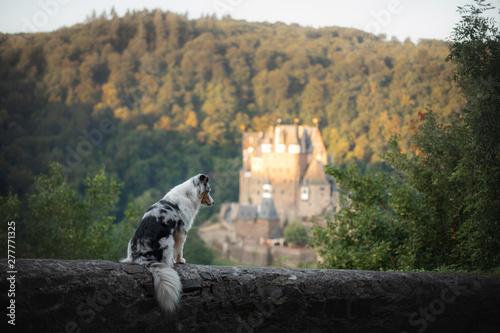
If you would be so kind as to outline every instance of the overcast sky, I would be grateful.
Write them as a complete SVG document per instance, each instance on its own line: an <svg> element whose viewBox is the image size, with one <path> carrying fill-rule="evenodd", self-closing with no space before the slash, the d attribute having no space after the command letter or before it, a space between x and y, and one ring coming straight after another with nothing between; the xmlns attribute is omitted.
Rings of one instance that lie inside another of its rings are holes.
<svg viewBox="0 0 500 333"><path fill-rule="evenodd" d="M215 14L219 17L228 14L233 18L250 21L296 23L301 25L314 27L331 26L352 27L377 34L384 33L390 38L395 35L401 42L409 36L416 43L420 38L446 39L460 18L456 7L473 2L471 0L298 0L150 0L25 0L0 0L0 33L52 31L62 27L84 22L87 16L94 10L99 14L106 10L107 14L113 6L120 17L128 10L153 9L157 8L183 14L187 13L189 18L197 18L205 14ZM500 22L498 11L500 0L489 0L498 10L489 12L489 16L493 16Z"/></svg>

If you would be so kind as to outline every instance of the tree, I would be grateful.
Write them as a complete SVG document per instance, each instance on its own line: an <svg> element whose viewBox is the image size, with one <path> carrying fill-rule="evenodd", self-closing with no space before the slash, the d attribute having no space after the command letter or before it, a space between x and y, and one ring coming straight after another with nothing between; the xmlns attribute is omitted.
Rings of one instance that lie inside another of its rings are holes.
<svg viewBox="0 0 500 333"><path fill-rule="evenodd" d="M115 240L123 240L113 223L115 219L112 213L118 200L120 190L123 186L112 179L108 179L104 169L100 170L94 177L87 176L84 184L86 192L82 198L65 180L60 165L56 163L50 163L50 174L38 176L35 183L36 192L27 197L29 210L26 216L23 216L19 229L19 240L22 257L38 258L83 259L110 258L116 259L114 254L119 253L111 248L123 246L127 242L121 242L118 246L109 235L115 233ZM127 222L133 212L126 212Z"/></svg>
<svg viewBox="0 0 500 333"><path fill-rule="evenodd" d="M8 249L9 242L8 240L10 239L15 242L16 227L15 225L18 220L19 214L20 205L21 203L17 196L10 191L7 196L0 196L0 220L5 226L0 232L0 246L4 249ZM10 242L10 245L14 245L15 243ZM9 237L9 235L13 236L15 237Z"/></svg>
<svg viewBox="0 0 500 333"><path fill-rule="evenodd" d="M466 137L469 144L453 178L464 183L468 191L466 203L463 208L469 214L459 235L460 242L461 261L464 266L479 269L487 269L500 266L500 104L500 34L493 18L486 17L482 14L493 8L483 0L476 0L474 4L458 8L463 17L452 33L452 43L448 60L456 64L456 80L462 87L468 103L464 109L463 124L469 131Z"/></svg>
<svg viewBox="0 0 500 333"><path fill-rule="evenodd" d="M302 108L301 115L309 122L312 118L319 117L323 118L324 98L324 89L322 83L316 79L312 78L307 84L302 95Z"/></svg>
<svg viewBox="0 0 500 333"><path fill-rule="evenodd" d="M500 92L497 85L491 83L500 81L500 36L493 20L479 16L486 10L491 9L481 0L477 0L476 4L460 8L463 18L453 34L454 39L448 59L457 63L456 75L466 97L467 103L462 113L451 114L443 124L433 112L419 113L418 123L410 120L410 128L412 132L411 149L408 153L403 150L401 136L394 136L390 141L385 160L392 168L392 173L369 172L362 176L355 168L328 167L327 171L337 180L343 191L342 209L325 228L315 228L313 244L325 259L325 267L369 268L388 269L388 257L394 269L408 268L433 270L448 267L470 270L491 271L500 268L500 151L498 143L500 139Z"/></svg>
<svg viewBox="0 0 500 333"><path fill-rule="evenodd" d="M294 244L296 245L303 246L307 244L309 239L306 229L300 221L294 221L284 229L284 233L285 241L288 243Z"/></svg>
<svg viewBox="0 0 500 333"><path fill-rule="evenodd" d="M453 64L441 61L449 53L447 44L441 41L423 41L416 45L386 42L375 36L358 30L333 27L319 29L208 18L188 20L182 16L167 11L128 11L122 18L112 12L106 18L94 16L92 22L26 38L7 34L0 36L0 133L0 195L6 196L10 189L23 201L32 190L36 175L48 172L49 161L65 162L68 145L75 150L80 140L88 139L81 132L93 133L103 116L111 119L115 127L68 176L67 183L82 198L87 170L98 170L103 164L116 180L125 184L114 214L120 221L128 205L150 188L163 192L186 177L188 171L222 173L227 170L217 159L230 163L234 159L240 159L241 124L250 130L265 130L279 118L290 124L296 116L303 124L309 124L313 114L321 119L320 127L329 153L334 153L337 166L355 162L365 168L371 163L379 163L378 155L385 151L386 135L401 130L401 146L410 146L409 120L430 103L439 117L448 117L461 101L458 88L446 79L453 74ZM233 182L223 193L237 193L237 182Z"/></svg>
<svg viewBox="0 0 500 333"><path fill-rule="evenodd" d="M391 204L393 200L390 189L394 187L392 179L382 171L372 171L362 176L354 165L346 169L339 167L327 166L327 173L333 176L343 191L340 202L342 209L333 219L328 221L325 228L317 226L313 227L312 245L318 252L324 261L321 265L326 268L361 269L380 270L397 269L414 261L414 258L399 258L398 255L407 245L405 241L409 237L409 232L405 230L405 221L399 219Z"/></svg>
<svg viewBox="0 0 500 333"><path fill-rule="evenodd" d="M114 260L125 258L127 255L128 243L134 234L136 229L140 222L144 212L140 205L133 203L129 203L125 212L123 220L119 223L115 224L111 229L109 235L111 245L108 250L103 259Z"/></svg>
<svg viewBox="0 0 500 333"><path fill-rule="evenodd" d="M457 236L465 216L463 207L465 203L467 190L463 182L453 177L467 147L467 143L463 139L467 134L467 130L463 125L459 114L455 114L450 117L448 125L440 123L433 112L419 115L418 127L412 120L411 127L414 134L412 138L411 151L407 153L401 153L401 140L397 135L389 141L389 149L384 159L393 167L392 177L397 184L391 191L394 198L393 206L401 218L408 221L409 230L411 234L411 240L416 246L415 259L414 264L416 268L435 269L441 266L453 266L458 260L457 246L458 242Z"/></svg>
<svg viewBox="0 0 500 333"><path fill-rule="evenodd" d="M401 138L395 135L389 142L388 152L384 155L384 159L392 169L388 172L377 170L369 170L363 176L354 165L346 169L336 166L327 166L327 172L335 178L341 189L341 210L325 228L315 227L314 232L314 245L325 260L324 266L332 268L338 267L354 269L420 269L433 270L444 266L448 267L456 264L458 258L457 247L459 243L457 237L464 214L463 207L466 196L466 190L461 182L453 179L453 175L462 156L465 145L462 139L466 132L461 123L458 115L451 118L452 123L447 125L440 124L433 113L429 111L426 115L421 113L417 127L413 121L412 151L403 154L400 147Z"/></svg>
<svg viewBox="0 0 500 333"><path fill-rule="evenodd" d="M197 232L197 228L192 228L189 233L184 247L184 257L188 263L209 265L213 263L214 257L213 253L211 249L205 245L204 241L198 236Z"/></svg>

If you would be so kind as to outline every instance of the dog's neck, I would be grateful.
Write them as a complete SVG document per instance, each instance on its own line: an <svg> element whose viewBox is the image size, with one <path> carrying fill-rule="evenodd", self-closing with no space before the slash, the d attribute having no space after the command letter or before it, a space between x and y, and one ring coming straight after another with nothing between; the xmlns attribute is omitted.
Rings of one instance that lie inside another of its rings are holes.
<svg viewBox="0 0 500 333"><path fill-rule="evenodd" d="M188 182L185 182L171 189L164 197L164 199L168 199L176 203L181 207L189 208L187 209L182 209L182 214L192 223L198 212L201 206L200 198L197 192L190 186Z"/></svg>

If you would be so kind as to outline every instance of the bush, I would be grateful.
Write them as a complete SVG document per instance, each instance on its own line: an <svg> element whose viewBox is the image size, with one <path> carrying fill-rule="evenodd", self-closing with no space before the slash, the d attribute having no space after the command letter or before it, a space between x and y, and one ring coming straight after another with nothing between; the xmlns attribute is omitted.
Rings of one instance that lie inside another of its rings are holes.
<svg viewBox="0 0 500 333"><path fill-rule="evenodd" d="M355 168L345 169L329 166L326 171L333 176L342 189L341 211L323 228L315 227L313 245L325 260L323 266L331 268L372 269L411 269L440 270L447 269L490 272L497 271L500 266L500 121L500 35L494 21L480 15L491 7L480 0L475 4L461 8L462 20L454 30L449 59L457 65L456 77L466 96L467 103L461 113L452 114L443 124L430 110L425 114L419 112L419 124L411 120L410 127L413 132L411 151L403 152L400 136L395 136L389 142L389 149L384 159L393 169L389 174L379 171L362 174Z"/></svg>
<svg viewBox="0 0 500 333"><path fill-rule="evenodd" d="M187 263L198 264L203 264L208 265L212 264L214 260L214 256L212 250L206 246L204 241L199 237L197 233L197 229L193 227L188 234L184 248L184 257Z"/></svg>
<svg viewBox="0 0 500 333"><path fill-rule="evenodd" d="M309 239L306 229L300 221L294 221L284 229L284 233L285 241L288 243L294 244L299 246L303 246L307 244Z"/></svg>
<svg viewBox="0 0 500 333"><path fill-rule="evenodd" d="M51 162L48 175L37 176L35 183L35 192L27 197L28 210L22 214L16 228L19 244L18 248L21 256L27 258L87 259L111 259L115 260L124 255L124 250L137 222L137 207L130 205L125 214L125 220L118 224L114 223L115 217L113 213L119 198L120 190L123 186L107 176L104 167L94 176L87 176L84 183L84 195L80 195L66 183L60 164ZM19 207L15 197L0 200L3 206L12 208ZM16 212L10 212L11 216L16 216Z"/></svg>

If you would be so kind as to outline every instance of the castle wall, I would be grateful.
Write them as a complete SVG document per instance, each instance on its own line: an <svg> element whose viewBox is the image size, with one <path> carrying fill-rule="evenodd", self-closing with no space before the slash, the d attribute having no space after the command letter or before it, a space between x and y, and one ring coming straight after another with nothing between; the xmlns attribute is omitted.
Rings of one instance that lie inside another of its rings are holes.
<svg viewBox="0 0 500 333"><path fill-rule="evenodd" d="M269 237L269 225L268 221L262 220L248 221L244 221L236 220L235 225L236 235L237 239L246 240L252 240L255 244L259 244L261 238L266 239Z"/></svg>
<svg viewBox="0 0 500 333"><path fill-rule="evenodd" d="M244 174L239 178L243 177L243 186L240 185L240 204L244 204L259 205L262 200L262 187L265 181L264 176L256 174L249 171Z"/></svg>
<svg viewBox="0 0 500 333"><path fill-rule="evenodd" d="M207 228L203 228L198 229L198 234L203 240L207 245L214 247L219 247L225 243L232 243L236 242L235 232L234 228L230 228L220 225L216 229L215 227Z"/></svg>
<svg viewBox="0 0 500 333"><path fill-rule="evenodd" d="M298 154L290 154L284 153L280 154L276 153L267 160L267 168L270 181L273 187L273 197L278 215L282 218L290 219L296 215L297 186L300 180L300 173L298 159Z"/></svg>
<svg viewBox="0 0 500 333"><path fill-rule="evenodd" d="M310 191L310 196L308 200L299 200L299 216L300 220L304 220L313 216L322 214L325 208L329 206L332 206L333 198L331 195L331 185L326 184L324 185L309 185Z"/></svg>
<svg viewBox="0 0 500 333"><path fill-rule="evenodd" d="M282 223L293 221L307 215L311 216L320 213L330 202L330 198L325 199L321 193L314 193L316 188L312 189L309 202L302 203L300 197L301 182L311 161L318 159L326 164L326 150L318 129L305 126L281 125L270 129L266 132L255 133L247 132L243 133L243 170L240 174L240 204L246 204L259 205L262 199L263 185L268 178L272 186L272 193L277 213Z"/></svg>
<svg viewBox="0 0 500 333"><path fill-rule="evenodd" d="M18 259L15 266L20 273L16 277L16 331L21 332L203 332L447 332L497 332L500 325L500 279L496 276L472 274L451 274L346 270L208 266L191 264L174 266L180 276L183 290L179 310L167 316L156 305L153 280L147 268L141 265L104 261L28 259ZM5 259L0 261L0 289L4 291L9 289L8 263ZM8 303L7 293L2 292L2 304Z"/></svg>
<svg viewBox="0 0 500 333"><path fill-rule="evenodd" d="M301 172L299 162L299 154L281 153L266 153L261 157L253 157L251 164L251 179L245 181L245 185L240 187L242 191L248 193L243 196L245 200L252 201L252 204L258 204L262 198L262 186L268 176L273 188L273 196L278 214L280 218L289 219L296 216L296 206L298 191L298 186L300 179Z"/></svg>
<svg viewBox="0 0 500 333"><path fill-rule="evenodd" d="M252 197L251 199L252 189L252 185L253 181L252 174L250 171L245 170L241 170L239 174L239 203L242 204L254 204L256 203L252 203Z"/></svg>
<svg viewBox="0 0 500 333"><path fill-rule="evenodd" d="M269 266L278 264L283 267L298 267L300 263L304 265L317 263L319 259L317 254L311 249L302 249L273 246L247 245L240 246L238 245L229 245L224 248L223 255L226 259L247 265L256 266Z"/></svg>

